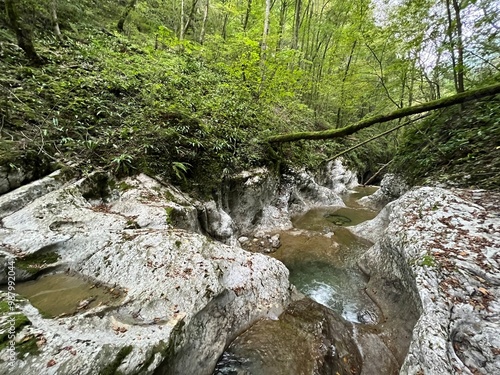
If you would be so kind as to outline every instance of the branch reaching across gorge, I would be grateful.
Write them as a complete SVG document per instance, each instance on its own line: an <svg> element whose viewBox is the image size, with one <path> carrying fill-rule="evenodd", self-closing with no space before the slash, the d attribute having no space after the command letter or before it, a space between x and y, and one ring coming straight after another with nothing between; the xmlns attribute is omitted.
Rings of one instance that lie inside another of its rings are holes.
<svg viewBox="0 0 500 375"><path fill-rule="evenodd" d="M500 83L471 90L448 97L413 106L400 109L385 115L379 115L367 118L348 126L337 129L330 129L322 131L300 132L272 136L267 139L268 142L273 143L294 142L300 140L320 140L338 138L352 134L378 123L384 123L389 121L454 105L468 102L490 96L493 96L500 93Z"/></svg>

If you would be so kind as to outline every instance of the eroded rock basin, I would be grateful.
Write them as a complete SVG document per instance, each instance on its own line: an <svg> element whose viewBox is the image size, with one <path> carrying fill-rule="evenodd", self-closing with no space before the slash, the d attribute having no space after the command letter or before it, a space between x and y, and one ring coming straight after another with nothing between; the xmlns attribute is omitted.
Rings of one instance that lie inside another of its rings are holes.
<svg viewBox="0 0 500 375"><path fill-rule="evenodd" d="M124 293L117 288L108 288L86 281L80 277L63 273L42 276L36 280L19 283L16 287L16 292L24 297L46 317L57 317L69 315L95 307L103 305L111 306L119 304Z"/></svg>
<svg viewBox="0 0 500 375"><path fill-rule="evenodd" d="M237 338L227 349L219 362L214 374L284 374L354 374L385 375L398 373L409 346L412 330L417 318L412 309L401 309L407 301L406 293L394 293L395 288L387 288L387 293L383 290L367 290L369 279L357 265L357 261L373 243L354 235L346 227L374 218L378 212L365 209L356 203L356 199L374 192L373 188L359 190L344 200L350 207L343 208L327 207L315 208L293 218L294 229L280 232L281 247L271 256L283 262L289 270L291 283L307 297L293 302L277 321L263 321L256 324Z"/></svg>

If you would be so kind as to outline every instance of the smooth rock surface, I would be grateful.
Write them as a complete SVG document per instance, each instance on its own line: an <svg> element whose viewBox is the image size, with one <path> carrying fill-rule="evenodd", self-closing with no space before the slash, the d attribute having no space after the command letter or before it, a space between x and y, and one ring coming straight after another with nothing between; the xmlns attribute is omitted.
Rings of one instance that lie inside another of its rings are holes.
<svg viewBox="0 0 500 375"><path fill-rule="evenodd" d="M350 170L344 166L342 158L338 158L328 162L324 168L318 173L317 179L318 183L332 190L338 194L346 194L351 189L359 184L357 176L355 172Z"/></svg>
<svg viewBox="0 0 500 375"><path fill-rule="evenodd" d="M232 180L227 182L222 192L222 208L231 216L238 234L246 236L256 232L269 232L289 229L293 227L290 219L293 215L304 212L314 207L327 206L346 207L339 193L346 192L354 183L355 175L345 169L340 162L329 164L322 181L330 186L324 186L316 181L312 175L304 171L292 171L281 176L279 180L269 171L262 168L242 173ZM342 174L338 177L337 172Z"/></svg>
<svg viewBox="0 0 500 375"><path fill-rule="evenodd" d="M482 191L450 190L426 187L410 191L393 203L383 214L390 221L381 238L364 256L360 263L363 269L372 275L369 289L373 291L384 287L408 293L408 310L414 310L420 317L415 326L409 350L401 369L400 374L500 374L500 277L500 228L499 195Z"/></svg>
<svg viewBox="0 0 500 375"><path fill-rule="evenodd" d="M385 174L381 182L380 188L373 194L362 198L358 200L358 203L366 207L376 210L380 210L390 202L398 198L410 189L410 188L401 177L393 174Z"/></svg>
<svg viewBox="0 0 500 375"><path fill-rule="evenodd" d="M6 350L0 351L0 373L19 374L93 374L118 371L123 374L151 374L155 371L171 374L211 374L219 356L228 342L258 319L278 316L287 304L290 296L288 271L280 262L260 254L254 254L216 242L202 235L173 227L171 220L172 206L181 211L185 208L185 218L197 210L173 188L166 187L143 175L127 180L113 191L108 201L86 199L82 193L85 182L81 181L46 191L33 200L27 196L34 186L23 187L23 194L16 190L1 197L14 197L27 204L15 210L9 209L3 219L0 234L0 252L4 257L15 257L18 264L28 256L55 254L48 264L36 264L30 269L33 274L46 267L67 271L97 283L122 291L125 295L120 306L100 306L73 316L45 320L27 300L17 299L16 312L24 315L32 322L17 333L16 338L19 348L30 339L37 340L39 355L20 355L12 369L8 367ZM0 327L5 330L9 314L3 314ZM198 230L196 222L191 229ZM3 292L0 299L6 300Z"/></svg>

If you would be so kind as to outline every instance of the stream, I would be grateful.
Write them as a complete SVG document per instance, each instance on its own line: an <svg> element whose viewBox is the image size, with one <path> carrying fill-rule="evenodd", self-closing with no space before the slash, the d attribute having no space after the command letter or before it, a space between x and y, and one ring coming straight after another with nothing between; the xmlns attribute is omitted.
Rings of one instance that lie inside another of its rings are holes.
<svg viewBox="0 0 500 375"><path fill-rule="evenodd" d="M235 339L222 355L214 371L214 375L238 375L353 374L380 375L397 374L406 354L416 318L411 313L399 314L406 298L403 294L384 295L384 291L375 291L379 300L375 301L366 293L369 279L357 266L357 260L373 243L353 235L347 228L375 217L377 212L366 209L355 203L359 198L373 193L376 189L372 187L360 187L344 198L347 208L324 207L312 209L292 219L294 229L280 232L281 247L271 255L285 264L290 272L290 281L305 298L297 298L276 321L265 320L259 321Z"/></svg>

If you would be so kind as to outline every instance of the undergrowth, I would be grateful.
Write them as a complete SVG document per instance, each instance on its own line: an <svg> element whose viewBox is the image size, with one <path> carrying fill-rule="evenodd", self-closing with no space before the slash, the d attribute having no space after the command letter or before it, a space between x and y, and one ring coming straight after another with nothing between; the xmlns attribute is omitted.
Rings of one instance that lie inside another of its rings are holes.
<svg viewBox="0 0 500 375"><path fill-rule="evenodd" d="M495 190L500 190L500 99L498 96L487 100L483 100L461 106L450 107L434 113L419 124L409 128L405 135L403 144L398 151L393 166L393 170L404 175L413 185L434 184L442 184L449 186Z"/></svg>

